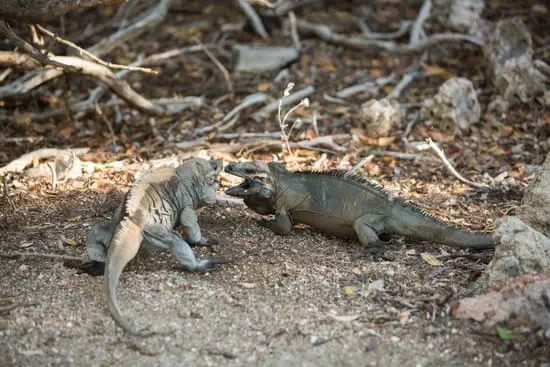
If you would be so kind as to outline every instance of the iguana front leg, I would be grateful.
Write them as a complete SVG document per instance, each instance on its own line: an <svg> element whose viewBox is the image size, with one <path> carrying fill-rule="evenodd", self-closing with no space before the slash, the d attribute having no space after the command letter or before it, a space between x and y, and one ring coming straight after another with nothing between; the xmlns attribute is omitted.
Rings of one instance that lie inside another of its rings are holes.
<svg viewBox="0 0 550 367"><path fill-rule="evenodd" d="M217 241L208 239L208 238L202 236L197 216L194 210L190 206L183 209L180 215L179 220L180 225L183 227L185 240L192 246L211 246L218 243Z"/></svg>
<svg viewBox="0 0 550 367"><path fill-rule="evenodd" d="M191 271L207 271L212 269L218 264L226 262L225 260L215 259L197 260L189 244L176 232L159 225L150 225L144 227L143 237L149 246L153 246L162 249L169 250L185 268Z"/></svg>
<svg viewBox="0 0 550 367"><path fill-rule="evenodd" d="M377 254L383 252L384 247L384 243L379 238L374 228L376 228L376 223L379 222L379 218L373 218L370 216L364 216L357 219L354 224L354 229L361 244L365 247L366 251L372 254Z"/></svg>
<svg viewBox="0 0 550 367"><path fill-rule="evenodd" d="M279 210L276 214L274 220L268 220L262 219L257 223L270 229L275 233L281 235L286 235L290 233L292 229L292 221L288 213L284 210Z"/></svg>

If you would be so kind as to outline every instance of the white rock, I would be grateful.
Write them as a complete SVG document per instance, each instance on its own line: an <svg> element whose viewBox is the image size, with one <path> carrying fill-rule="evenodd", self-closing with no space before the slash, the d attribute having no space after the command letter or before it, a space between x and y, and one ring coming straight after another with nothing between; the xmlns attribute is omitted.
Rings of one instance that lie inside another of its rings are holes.
<svg viewBox="0 0 550 367"><path fill-rule="evenodd" d="M455 134L459 131L467 131L471 125L479 122L481 115L481 108L475 91L472 83L467 79L458 77L447 80L439 89L438 93L432 98L425 101L421 110L421 117L426 123L431 125L438 130L450 134Z"/></svg>
<svg viewBox="0 0 550 367"><path fill-rule="evenodd" d="M361 105L361 114L363 127L367 136L375 137L388 136L393 128L395 128L400 123L401 117L399 102L398 104L395 100L389 100L384 98L380 100L372 99L366 102Z"/></svg>

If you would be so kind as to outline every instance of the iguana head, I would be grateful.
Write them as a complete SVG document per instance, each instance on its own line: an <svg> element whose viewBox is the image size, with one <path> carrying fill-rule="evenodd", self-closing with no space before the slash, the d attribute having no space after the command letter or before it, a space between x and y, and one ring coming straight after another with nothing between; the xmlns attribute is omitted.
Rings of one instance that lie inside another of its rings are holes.
<svg viewBox="0 0 550 367"><path fill-rule="evenodd" d="M217 177L221 171L223 166L221 161L213 158L209 160L197 157L193 157L184 163L185 166L189 165L193 167L194 166L195 175L194 179L195 183L193 187L197 192L201 206L204 205L214 204L216 201L216 191L219 186L219 182Z"/></svg>

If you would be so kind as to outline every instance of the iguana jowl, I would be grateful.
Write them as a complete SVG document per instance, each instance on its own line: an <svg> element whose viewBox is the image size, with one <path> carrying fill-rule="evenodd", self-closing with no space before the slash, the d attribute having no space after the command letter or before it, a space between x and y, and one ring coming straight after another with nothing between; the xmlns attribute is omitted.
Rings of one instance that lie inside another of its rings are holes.
<svg viewBox="0 0 550 367"><path fill-rule="evenodd" d="M221 161L212 159L190 158L176 168L161 168L152 170L146 173L134 183L111 220L96 225L88 231L87 246L89 257L94 262L105 262L105 291L110 312L117 323L127 331L139 335L152 334L135 330L121 314L116 301L116 289L119 278L125 266L137 253L141 244L171 251L184 267L193 271L205 271L213 268L220 261L212 260L196 260L190 245L207 245L211 244L207 238L202 236L194 209L215 203L218 184L216 179L222 168ZM172 228L177 224L183 227L185 240Z"/></svg>
<svg viewBox="0 0 550 367"><path fill-rule="evenodd" d="M356 175L350 175L343 171L330 171L324 172L306 171L290 172L282 164L274 162L253 161L243 162L235 161L224 167L226 172L246 179L241 185L225 190L228 195L242 197L249 208L261 214L275 213L275 220L260 222L278 234L289 234L293 224L302 223L313 227L322 232L346 238L357 237L364 246L379 248L382 243L378 237L379 233L396 234L412 238L465 248L474 248L479 249L492 247L492 237L490 233L477 234L453 227L430 215L418 207L399 198L393 198L378 185Z"/></svg>

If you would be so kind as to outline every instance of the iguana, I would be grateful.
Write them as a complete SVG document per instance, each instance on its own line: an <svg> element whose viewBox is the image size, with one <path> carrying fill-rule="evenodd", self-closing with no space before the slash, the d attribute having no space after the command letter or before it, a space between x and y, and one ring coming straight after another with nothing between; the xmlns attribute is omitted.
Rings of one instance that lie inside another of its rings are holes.
<svg viewBox="0 0 550 367"><path fill-rule="evenodd" d="M430 241L465 248L483 249L493 247L491 233L477 234L454 228L415 205L400 198L393 198L380 186L362 177L342 171L329 171L325 172L311 171L288 171L280 162L246 161L234 161L225 167L225 172L246 179L241 185L225 190L228 195L242 197L249 208L261 214L275 213L275 219L270 221L262 220L261 224L282 235L290 233L293 224L302 223L313 227L322 232L345 238L358 238L359 242L374 252L380 251L383 243L379 238L380 233L403 235L412 239Z"/></svg>
<svg viewBox="0 0 550 367"><path fill-rule="evenodd" d="M138 335L145 336L153 333L135 330L121 314L116 301L116 289L120 275L127 263L136 256L141 244L171 251L184 267L192 271L207 271L219 264L222 260L197 260L189 245L209 245L213 242L202 236L194 209L215 203L218 184L216 179L222 168L222 162L214 159L190 158L176 168L169 167L154 169L146 173L134 183L111 219L90 228L87 237L87 248L89 257L92 261L92 265L84 271L97 275L97 271L104 262L105 291L109 309L116 322L128 332ZM185 240L172 229L177 223L183 227Z"/></svg>

